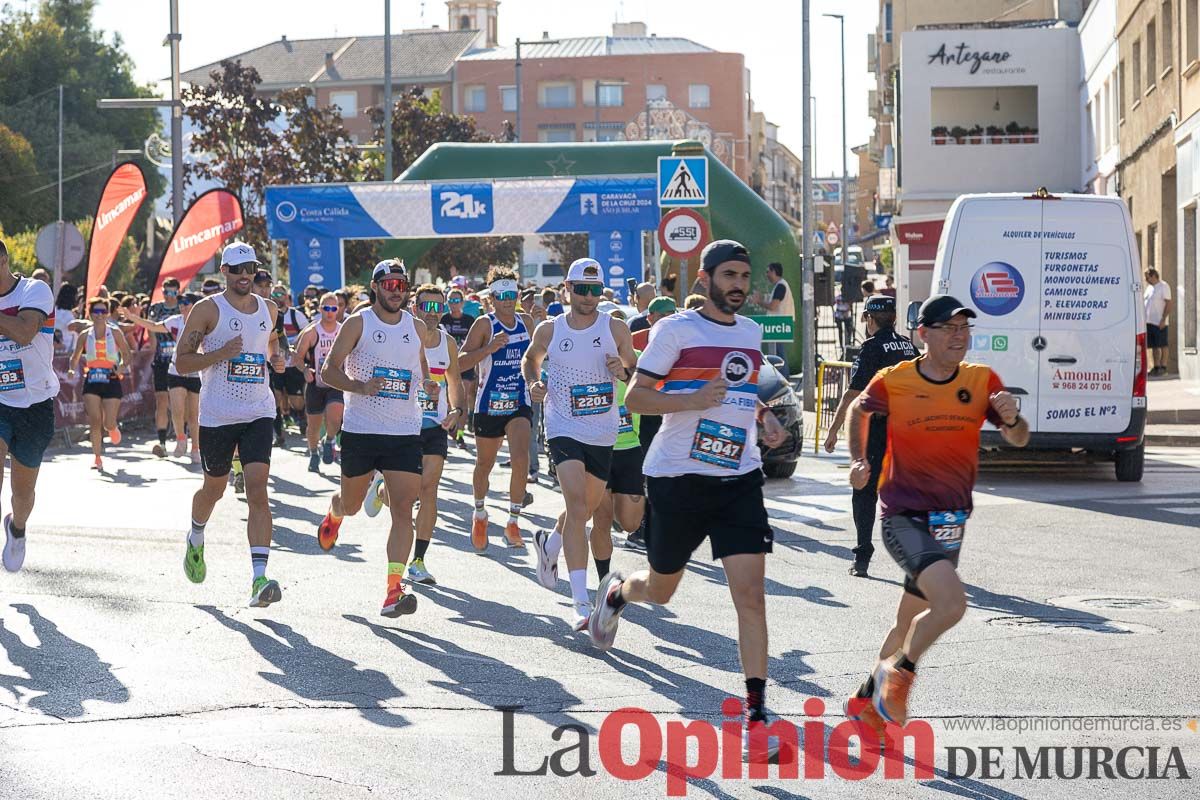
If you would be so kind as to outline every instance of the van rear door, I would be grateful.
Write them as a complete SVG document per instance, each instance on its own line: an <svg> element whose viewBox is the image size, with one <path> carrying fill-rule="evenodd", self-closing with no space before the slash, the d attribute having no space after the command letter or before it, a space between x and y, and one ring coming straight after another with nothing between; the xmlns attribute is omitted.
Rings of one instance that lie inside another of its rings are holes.
<svg viewBox="0 0 1200 800"><path fill-rule="evenodd" d="M1039 332L1039 299L1041 292L1041 204L1016 197L983 197L960 199L954 231L944 254L950 262L941 269L942 283L935 291L951 294L977 311L967 361L990 365L1020 403L1021 412L1031 423L1038 418L1039 359L1032 346Z"/></svg>
<svg viewBox="0 0 1200 800"><path fill-rule="evenodd" d="M1039 416L1029 418L1039 432L1074 432L1119 433L1129 427L1136 341L1136 319L1134 273L1125 214L1117 203L1097 200L1049 200L1027 201L1031 207L1040 206L1044 220L1040 325L1044 348L1040 351Z"/></svg>

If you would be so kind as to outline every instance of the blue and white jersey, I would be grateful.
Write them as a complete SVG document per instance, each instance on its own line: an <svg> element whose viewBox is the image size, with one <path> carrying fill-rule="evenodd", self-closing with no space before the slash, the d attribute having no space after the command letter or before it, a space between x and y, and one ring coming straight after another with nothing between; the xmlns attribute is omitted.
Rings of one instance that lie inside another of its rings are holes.
<svg viewBox="0 0 1200 800"><path fill-rule="evenodd" d="M516 413L520 407L530 404L525 382L521 370L521 362L530 342L530 334L519 314L513 328L506 328L492 313L486 316L492 327L488 342L501 333L508 334L507 345L493 354L486 356L479 362L478 371L480 384L475 412L498 416L506 416Z"/></svg>

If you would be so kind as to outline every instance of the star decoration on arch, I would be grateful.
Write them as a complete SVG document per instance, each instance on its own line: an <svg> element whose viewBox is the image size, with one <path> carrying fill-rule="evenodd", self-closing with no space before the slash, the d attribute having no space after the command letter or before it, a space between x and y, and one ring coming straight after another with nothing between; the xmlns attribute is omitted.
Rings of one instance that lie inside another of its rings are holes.
<svg viewBox="0 0 1200 800"><path fill-rule="evenodd" d="M557 158L553 160L549 160L545 162L551 169L553 177L565 177L570 175L573 167L576 162L567 158L564 152L560 152Z"/></svg>

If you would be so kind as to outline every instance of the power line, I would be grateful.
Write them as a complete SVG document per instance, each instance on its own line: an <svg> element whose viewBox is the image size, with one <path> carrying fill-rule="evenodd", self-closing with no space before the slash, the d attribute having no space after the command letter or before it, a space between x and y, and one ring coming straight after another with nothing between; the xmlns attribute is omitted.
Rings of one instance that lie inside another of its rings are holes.
<svg viewBox="0 0 1200 800"><path fill-rule="evenodd" d="M74 174L63 179L64 184L78 178L106 168L111 169L112 160L109 159L93 167ZM58 180L37 188L26 193L27 196L58 186Z"/></svg>

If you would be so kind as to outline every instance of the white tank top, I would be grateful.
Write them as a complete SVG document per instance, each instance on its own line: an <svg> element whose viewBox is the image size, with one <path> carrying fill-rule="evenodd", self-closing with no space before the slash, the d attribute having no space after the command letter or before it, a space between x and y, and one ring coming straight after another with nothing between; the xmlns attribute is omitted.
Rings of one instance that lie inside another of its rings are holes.
<svg viewBox="0 0 1200 800"><path fill-rule="evenodd" d="M217 325L202 341L202 351L212 353L239 334L242 338L242 352L233 358L217 362L202 371L202 385L199 400L199 420L201 425L207 427L246 423L275 416L275 403L269 383L270 366L268 345L273 329L272 316L266 301L255 295L257 307L253 313L244 314L234 308L221 293L211 296L218 310Z"/></svg>
<svg viewBox="0 0 1200 800"><path fill-rule="evenodd" d="M423 389L418 389L418 398L422 412L422 428L429 428L439 425L448 415L447 371L450 365L449 345L450 335L438 325L439 343L433 347L426 347L424 351L431 378L439 384L440 392L436 403L433 403Z"/></svg>
<svg viewBox="0 0 1200 800"><path fill-rule="evenodd" d="M185 320L182 314L177 314L163 319L161 324L166 326L171 341L159 340L158 345L158 354L169 359L168 374L183 377L177 370L175 360L176 345L185 326ZM198 373L192 373L185 377L195 377Z"/></svg>
<svg viewBox="0 0 1200 800"><path fill-rule="evenodd" d="M120 360L120 353L115 336L124 336L120 329L105 322L102 336L98 335L98 330L94 327L86 333L85 356L85 382L105 382L116 378L117 365Z"/></svg>
<svg viewBox="0 0 1200 800"><path fill-rule="evenodd" d="M617 347L611 332L612 317L600 312L595 322L584 330L574 330L568 323L568 314L559 315L552 320L553 334L549 345L546 372L548 390L545 403L545 423L547 439L562 436L582 443L601 446L613 446L618 436L619 418L615 396L615 382L606 365L606 356L617 355Z"/></svg>
<svg viewBox="0 0 1200 800"><path fill-rule="evenodd" d="M326 331L323 322L319 321L314 324L317 338L312 350L312 355L316 377L315 382L320 388L326 388L327 386L321 377L321 369L331 349L338 332L340 331L341 323L336 323L332 333Z"/></svg>
<svg viewBox="0 0 1200 800"><path fill-rule="evenodd" d="M393 325L382 322L371 307L357 313L362 319L363 329L360 339L346 359L344 372L353 380L368 382L374 377L383 377L387 384L380 394L372 396L346 392L343 429L352 433L387 435L418 435L421 427L421 411L417 399L417 391L423 379L420 357L423 346L416 331L411 313L403 312L400 322Z"/></svg>

